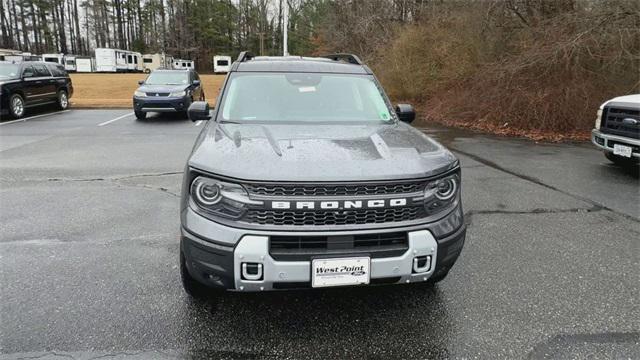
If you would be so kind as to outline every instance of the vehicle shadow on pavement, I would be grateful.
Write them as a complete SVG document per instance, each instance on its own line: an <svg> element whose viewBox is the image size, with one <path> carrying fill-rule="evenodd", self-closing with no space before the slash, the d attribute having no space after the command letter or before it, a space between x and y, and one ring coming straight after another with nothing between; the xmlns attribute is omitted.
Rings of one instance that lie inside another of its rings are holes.
<svg viewBox="0 0 640 360"><path fill-rule="evenodd" d="M144 119L136 119L137 122L142 123L164 123L187 122L191 122L188 118L181 114L177 113L158 113L154 114L150 114Z"/></svg>
<svg viewBox="0 0 640 360"><path fill-rule="evenodd" d="M34 107L28 109L28 112L24 115L23 119L27 119L34 116L46 115L51 113L52 114L56 113L60 111L55 105L44 105L40 106ZM2 114L4 115L0 115L0 122L11 121L16 119L7 114ZM70 107L69 110L73 110Z"/></svg>
<svg viewBox="0 0 640 360"><path fill-rule="evenodd" d="M640 162L639 164L626 166L620 166L613 164L608 165L607 168L608 169L620 175L627 175L632 177L636 179L640 179Z"/></svg>
<svg viewBox="0 0 640 360"><path fill-rule="evenodd" d="M353 288L342 288L261 293L225 293L202 300L189 300L184 318L188 319L186 333L200 332L208 328L210 334L224 338L230 348L247 346L247 341L257 347L272 348L282 338L294 340L292 345L298 350L334 352L338 349L336 354L362 355L389 352L398 354L408 350L438 357L446 357L454 331L448 306L437 286L430 287L419 284Z"/></svg>

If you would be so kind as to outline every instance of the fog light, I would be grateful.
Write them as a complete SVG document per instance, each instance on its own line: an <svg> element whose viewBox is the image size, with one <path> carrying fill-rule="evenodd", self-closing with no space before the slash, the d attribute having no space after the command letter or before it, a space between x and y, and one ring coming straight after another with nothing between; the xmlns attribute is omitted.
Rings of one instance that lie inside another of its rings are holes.
<svg viewBox="0 0 640 360"><path fill-rule="evenodd" d="M259 263L241 263L241 271L242 279L244 280L257 281L262 280L263 276L263 264Z"/></svg>
<svg viewBox="0 0 640 360"><path fill-rule="evenodd" d="M596 135L595 139L597 144L604 146L604 139L600 137L597 137Z"/></svg>
<svg viewBox="0 0 640 360"><path fill-rule="evenodd" d="M427 272L430 270L431 266L431 255L426 255L428 256L419 256L414 258L413 261L413 272L416 273L422 273Z"/></svg>

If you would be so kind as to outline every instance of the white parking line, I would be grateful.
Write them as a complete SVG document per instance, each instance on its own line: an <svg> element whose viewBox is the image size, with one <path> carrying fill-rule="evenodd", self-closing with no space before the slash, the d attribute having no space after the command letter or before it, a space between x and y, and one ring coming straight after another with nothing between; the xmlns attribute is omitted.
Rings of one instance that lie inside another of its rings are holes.
<svg viewBox="0 0 640 360"><path fill-rule="evenodd" d="M63 110L57 112L42 114L24 118L19 119L0 123L0 126L18 122L22 122L33 119L46 116L58 114L68 112L72 110Z"/></svg>
<svg viewBox="0 0 640 360"><path fill-rule="evenodd" d="M200 124L204 121L201 120L200 121L196 121L194 125L194 126L198 127L196 126L202 125Z"/></svg>
<svg viewBox="0 0 640 360"><path fill-rule="evenodd" d="M103 126L111 123L122 119L132 115L135 113L133 112L126 114L121 116L104 122L97 125L98 126Z"/></svg>

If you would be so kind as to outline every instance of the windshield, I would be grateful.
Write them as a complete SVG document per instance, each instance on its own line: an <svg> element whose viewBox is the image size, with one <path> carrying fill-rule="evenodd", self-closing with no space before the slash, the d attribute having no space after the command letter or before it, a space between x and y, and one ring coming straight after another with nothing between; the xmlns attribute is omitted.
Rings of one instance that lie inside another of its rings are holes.
<svg viewBox="0 0 640 360"><path fill-rule="evenodd" d="M388 122L392 121L390 110L381 91L372 76L366 75L305 73L234 73L230 78L219 115L221 121L298 121L302 122L327 121Z"/></svg>
<svg viewBox="0 0 640 360"><path fill-rule="evenodd" d="M184 85L188 84L189 76L188 72L184 71L176 72L171 72L164 71L160 72L154 72L146 79L145 84L150 85Z"/></svg>
<svg viewBox="0 0 640 360"><path fill-rule="evenodd" d="M19 69L19 65L13 64L0 64L0 78L16 78L18 77Z"/></svg>

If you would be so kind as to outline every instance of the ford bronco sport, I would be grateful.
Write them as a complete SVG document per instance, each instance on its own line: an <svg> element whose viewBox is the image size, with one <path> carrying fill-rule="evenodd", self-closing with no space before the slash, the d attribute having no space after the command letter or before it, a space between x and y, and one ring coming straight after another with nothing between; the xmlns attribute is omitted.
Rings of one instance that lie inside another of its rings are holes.
<svg viewBox="0 0 640 360"><path fill-rule="evenodd" d="M213 111L203 102L194 102L188 111L192 121L210 120L197 139L186 166L182 192L180 266L184 288L190 295L201 294L208 286L238 291L266 291L284 289L377 284L433 283L444 279L461 252L466 233L460 196L461 178L459 162L453 154L431 138L407 124L416 117L411 105L401 104L393 107L370 69L354 55L340 54L319 58L293 57L255 57L243 51L227 75Z"/></svg>

